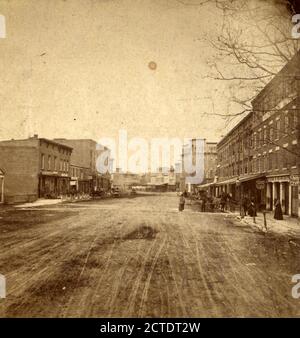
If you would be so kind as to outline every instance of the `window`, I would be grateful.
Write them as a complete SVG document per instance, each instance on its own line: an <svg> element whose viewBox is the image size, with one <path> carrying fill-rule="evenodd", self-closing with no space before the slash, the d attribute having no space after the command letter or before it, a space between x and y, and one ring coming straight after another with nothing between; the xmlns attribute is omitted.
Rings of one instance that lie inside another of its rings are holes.
<svg viewBox="0 0 300 338"><path fill-rule="evenodd" d="M299 153L297 145L293 145L291 151L292 149L293 154L292 152L291 159L291 166L293 166L293 167L297 165L297 160L299 155L296 155Z"/></svg>
<svg viewBox="0 0 300 338"><path fill-rule="evenodd" d="M274 161L273 166L274 164L274 169L278 169L278 152L275 152L273 156Z"/></svg>
<svg viewBox="0 0 300 338"><path fill-rule="evenodd" d="M263 144L266 144L268 140L267 139L267 128L264 128L263 135Z"/></svg>
<svg viewBox="0 0 300 338"><path fill-rule="evenodd" d="M261 147L264 143L264 137L263 130L261 130L259 134L260 134L260 145Z"/></svg>
<svg viewBox="0 0 300 338"><path fill-rule="evenodd" d="M43 154L41 154L41 168L42 170L45 169L45 155Z"/></svg>
<svg viewBox="0 0 300 338"><path fill-rule="evenodd" d="M272 124L269 130L269 137L270 141L273 141L274 134L274 130Z"/></svg>
<svg viewBox="0 0 300 338"><path fill-rule="evenodd" d="M280 120L277 120L276 123L274 132L274 136L275 140L279 139L280 127Z"/></svg>
<svg viewBox="0 0 300 338"><path fill-rule="evenodd" d="M54 171L58 170L57 169L57 158L55 155L54 160Z"/></svg>
<svg viewBox="0 0 300 338"><path fill-rule="evenodd" d="M298 121L298 111L295 111L293 115L293 129L295 130L299 130Z"/></svg>
<svg viewBox="0 0 300 338"><path fill-rule="evenodd" d="M268 162L268 170L272 170L272 166L273 154L271 153L269 153Z"/></svg>
<svg viewBox="0 0 300 338"><path fill-rule="evenodd" d="M51 157L49 154L48 159L48 170L51 170Z"/></svg>
<svg viewBox="0 0 300 338"><path fill-rule="evenodd" d="M287 135L289 132L289 116L286 114L284 118L284 131Z"/></svg>

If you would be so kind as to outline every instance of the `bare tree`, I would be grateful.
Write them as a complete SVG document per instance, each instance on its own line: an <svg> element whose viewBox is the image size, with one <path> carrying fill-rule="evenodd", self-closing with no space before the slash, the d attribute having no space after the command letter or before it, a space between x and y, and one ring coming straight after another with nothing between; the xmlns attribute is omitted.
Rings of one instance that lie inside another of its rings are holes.
<svg viewBox="0 0 300 338"><path fill-rule="evenodd" d="M208 61L211 71L206 77L215 80L228 82L228 86L230 93L231 108L240 106L246 112L252 110L251 101L292 57L293 57L300 48L299 40L293 39L291 35L292 21L292 14L295 13L295 7L286 0L274 1L222 0L212 0L221 13L220 18L220 28L217 34L213 33L201 39L207 43L215 52L214 56Z"/></svg>

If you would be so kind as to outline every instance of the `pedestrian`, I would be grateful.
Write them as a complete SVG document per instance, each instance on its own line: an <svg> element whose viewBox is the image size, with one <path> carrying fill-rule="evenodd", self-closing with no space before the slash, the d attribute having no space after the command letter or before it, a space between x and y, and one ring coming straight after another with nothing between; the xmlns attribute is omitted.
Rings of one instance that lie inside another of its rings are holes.
<svg viewBox="0 0 300 338"><path fill-rule="evenodd" d="M223 212L225 212L225 208L227 197L226 193L224 192L222 192L221 197L220 204L222 213Z"/></svg>
<svg viewBox="0 0 300 338"><path fill-rule="evenodd" d="M275 204L275 206L274 219L279 220L283 220L283 214L281 204L279 199L276 199Z"/></svg>
<svg viewBox="0 0 300 338"><path fill-rule="evenodd" d="M252 196L250 204L248 208L248 215L251 217L255 217L257 216L256 205L255 200Z"/></svg>
<svg viewBox="0 0 300 338"><path fill-rule="evenodd" d="M184 210L185 202L185 198L183 194L180 195L179 204L179 211L183 211Z"/></svg>
<svg viewBox="0 0 300 338"><path fill-rule="evenodd" d="M249 201L247 196L243 197L242 201L242 205L243 211L244 216L247 216L248 210Z"/></svg>

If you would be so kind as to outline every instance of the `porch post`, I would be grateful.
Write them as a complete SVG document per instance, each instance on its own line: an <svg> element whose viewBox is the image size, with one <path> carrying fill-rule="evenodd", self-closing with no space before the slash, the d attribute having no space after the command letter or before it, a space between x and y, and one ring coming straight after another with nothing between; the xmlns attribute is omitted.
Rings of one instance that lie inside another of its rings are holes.
<svg viewBox="0 0 300 338"><path fill-rule="evenodd" d="M2 178L1 191L1 198L0 203L4 203L4 177L4 176L0 178Z"/></svg>
<svg viewBox="0 0 300 338"><path fill-rule="evenodd" d="M292 188L290 182L288 183L289 195L288 193L289 197L289 205L288 210L289 208L288 212L288 215L291 216L292 214Z"/></svg>
<svg viewBox="0 0 300 338"><path fill-rule="evenodd" d="M267 210L271 210L271 205L272 201L271 194L271 183L267 183L266 198L266 208Z"/></svg>
<svg viewBox="0 0 300 338"><path fill-rule="evenodd" d="M280 182L280 197L279 197L282 208L283 209L283 213L286 213L285 206L285 202L284 187L284 183L282 182Z"/></svg>

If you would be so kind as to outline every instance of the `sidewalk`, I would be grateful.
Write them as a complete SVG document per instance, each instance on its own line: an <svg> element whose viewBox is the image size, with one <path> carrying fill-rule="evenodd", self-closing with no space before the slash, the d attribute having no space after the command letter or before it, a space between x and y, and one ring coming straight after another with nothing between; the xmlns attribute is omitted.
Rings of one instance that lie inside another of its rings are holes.
<svg viewBox="0 0 300 338"><path fill-rule="evenodd" d="M287 216L284 216L284 220L275 220L273 212L266 212L267 229L265 228L264 223L264 218L262 213L260 211L255 219L255 224L252 217L246 216L242 219L238 212L234 212L237 218L242 222L251 226L254 226L260 230L266 232L271 232L283 235L287 235L299 238L300 240L300 219Z"/></svg>
<svg viewBox="0 0 300 338"><path fill-rule="evenodd" d="M14 205L15 208L26 208L42 206L48 205L52 205L60 203L64 202L63 201L62 199L39 199L33 202L23 203L25 204Z"/></svg>

